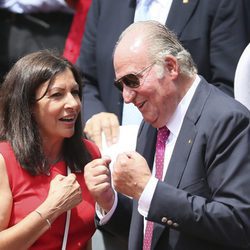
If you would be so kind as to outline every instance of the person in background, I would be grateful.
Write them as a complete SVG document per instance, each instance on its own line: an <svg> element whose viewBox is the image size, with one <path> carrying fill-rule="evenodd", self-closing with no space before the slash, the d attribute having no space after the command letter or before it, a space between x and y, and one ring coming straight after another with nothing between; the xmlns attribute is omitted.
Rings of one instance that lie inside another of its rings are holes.
<svg viewBox="0 0 250 250"><path fill-rule="evenodd" d="M43 50L29 54L18 60L6 76L0 91L0 249L91 249L91 238L95 231L94 218L94 201L87 189L83 174L85 165L94 158L101 157L98 148L91 142L83 139L81 116L81 77L75 68L70 62L54 53L47 50Z"/></svg>
<svg viewBox="0 0 250 250"><path fill-rule="evenodd" d="M0 0L0 38L1 42L0 51L0 83L2 83L5 75L19 58L29 53L44 49L57 49L59 53L63 53L66 38L68 34L74 12L67 2L63 0Z"/></svg>
<svg viewBox="0 0 250 250"><path fill-rule="evenodd" d="M111 183L111 175L108 167L110 159L97 159L86 165L84 174L87 186L97 203L97 225L115 235L129 241L129 250L141 249L168 250L231 250L250 249L250 194L249 189L250 163L250 114L245 107L197 74L197 69L190 54L180 43L175 35L163 25L155 21L142 21L130 25L120 36L114 52L115 85L122 94L125 102L135 104L142 114L144 119L139 130L136 151L123 152L117 157L112 174L113 189Z"/></svg>
<svg viewBox="0 0 250 250"><path fill-rule="evenodd" d="M233 91L234 75L237 63L241 54L248 43L245 1L223 0L185 0L167 1L163 0L157 1L151 0L93 0L88 14L83 41L79 58L77 63L84 76L84 119L86 122L85 131L90 139L94 141L100 146L102 145L101 135L103 131L106 136L107 144L110 145L117 142L119 134L119 125L134 124L140 124L141 120L140 112L131 104L127 104L123 102L121 93L111 86L113 86L115 76L112 61L112 53L117 40L121 32L131 23L142 20L155 20L160 22L165 25L175 33L183 45L191 54L200 74L208 81L221 89L228 94L233 95Z"/></svg>
<svg viewBox="0 0 250 250"><path fill-rule="evenodd" d="M63 56L73 63L77 63L76 62L80 53L80 49L83 36L87 14L91 3L91 0L73 0L72 3L74 10L75 8L74 18L73 18L69 33L66 39L65 46L63 53Z"/></svg>
<svg viewBox="0 0 250 250"><path fill-rule="evenodd" d="M243 52L240 58L236 69L234 85L234 89L235 99L239 101L244 105L250 110L250 44L248 44L248 45Z"/></svg>

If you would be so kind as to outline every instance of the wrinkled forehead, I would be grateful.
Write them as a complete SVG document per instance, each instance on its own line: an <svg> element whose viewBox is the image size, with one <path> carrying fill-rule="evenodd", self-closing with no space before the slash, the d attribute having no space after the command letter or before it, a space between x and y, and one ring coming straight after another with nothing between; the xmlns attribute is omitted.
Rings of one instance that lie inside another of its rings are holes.
<svg viewBox="0 0 250 250"><path fill-rule="evenodd" d="M140 70L149 64L146 54L138 50L135 51L131 50L126 51L124 50L118 50L114 62L115 77L118 79L119 78L127 74L139 72Z"/></svg>
<svg viewBox="0 0 250 250"><path fill-rule="evenodd" d="M114 64L115 68L119 66L120 63L124 64L125 60L129 63L146 58L147 53L146 52L145 45L143 37L139 35L137 36L132 32L127 34L121 39L114 52Z"/></svg>

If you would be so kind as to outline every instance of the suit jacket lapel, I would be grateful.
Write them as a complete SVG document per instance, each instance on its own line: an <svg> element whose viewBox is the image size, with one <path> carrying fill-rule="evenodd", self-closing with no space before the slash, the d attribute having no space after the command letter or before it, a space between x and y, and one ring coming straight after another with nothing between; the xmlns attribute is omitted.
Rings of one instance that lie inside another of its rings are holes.
<svg viewBox="0 0 250 250"><path fill-rule="evenodd" d="M176 143L169 165L164 181L173 186L177 187L180 181L186 165L185 163L187 162L196 134L195 126L193 122L187 119L185 120L184 118L184 122Z"/></svg>
<svg viewBox="0 0 250 250"><path fill-rule="evenodd" d="M113 28L115 27L114 31L117 32L117 27L119 27L118 32L118 38L122 32L131 24L134 22L134 18L136 5L136 1L134 0L118 0L113 3L113 7L111 7L115 9L119 12L116 13L119 15L119 21L118 19L116 23L115 21L115 26L112 25L114 24L110 24ZM125 9L122 12L118 11L120 9Z"/></svg>
<svg viewBox="0 0 250 250"><path fill-rule="evenodd" d="M188 2L187 3L183 3L186 1L180 0L173 0L169 13L166 23L166 26L171 30L175 32L179 38L186 24L190 18L197 5L199 0L188 0Z"/></svg>
<svg viewBox="0 0 250 250"><path fill-rule="evenodd" d="M178 187L183 173L185 169L192 146L196 136L196 124L202 112L205 103L208 96L210 92L209 86L208 84L204 84L205 80L203 78L198 86L188 109L186 114L178 137L176 143L168 168L164 181L173 186Z"/></svg>
<svg viewBox="0 0 250 250"><path fill-rule="evenodd" d="M203 78L197 88L189 107L185 116L180 133L177 139L175 147L170 161L166 175L164 181L173 186L178 187L185 169L192 146L196 136L196 124L202 112L205 103L208 96L210 92L210 88L209 84L204 84L205 80ZM155 223L154 228L154 235L152 243L153 249L160 238L163 231L167 229L165 226Z"/></svg>
<svg viewBox="0 0 250 250"><path fill-rule="evenodd" d="M138 134L137 144L136 151L144 156L151 170L152 170L154 160L155 148L156 141L157 129L154 128L150 125L144 122L143 122L139 129Z"/></svg>

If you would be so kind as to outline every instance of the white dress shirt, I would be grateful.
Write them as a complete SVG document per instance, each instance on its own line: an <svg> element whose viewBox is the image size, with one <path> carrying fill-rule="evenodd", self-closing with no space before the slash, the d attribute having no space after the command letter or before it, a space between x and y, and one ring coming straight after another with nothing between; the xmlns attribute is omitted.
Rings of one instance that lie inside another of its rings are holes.
<svg viewBox="0 0 250 250"><path fill-rule="evenodd" d="M147 20L154 20L158 21L162 24L165 25L169 12L172 2L172 0L137 0L136 10L135 11L134 22L138 21ZM148 6L148 10L144 17L140 15L140 11L144 4L147 4Z"/></svg>

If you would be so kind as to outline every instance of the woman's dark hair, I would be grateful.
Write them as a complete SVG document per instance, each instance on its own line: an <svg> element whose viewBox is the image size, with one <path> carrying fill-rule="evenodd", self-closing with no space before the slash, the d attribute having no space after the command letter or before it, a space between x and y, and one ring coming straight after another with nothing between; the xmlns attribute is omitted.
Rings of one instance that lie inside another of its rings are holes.
<svg viewBox="0 0 250 250"><path fill-rule="evenodd" d="M15 64L6 76L0 90L0 140L9 142L13 148L16 158L20 163L23 168L33 175L44 174L48 172L50 166L44 154L42 143L38 127L33 114L33 107L37 100L35 98L38 87L47 81L51 84L57 75L64 72L67 68L71 70L76 81L79 86L79 96L82 101L82 80L80 75L74 66L70 62L53 51L43 50L25 56L19 60ZM71 169L71 172L82 171L84 167L91 159L90 155L85 146L83 140L83 131L80 113L75 124L75 134L70 138L65 138L63 146L63 156L66 163Z"/></svg>

